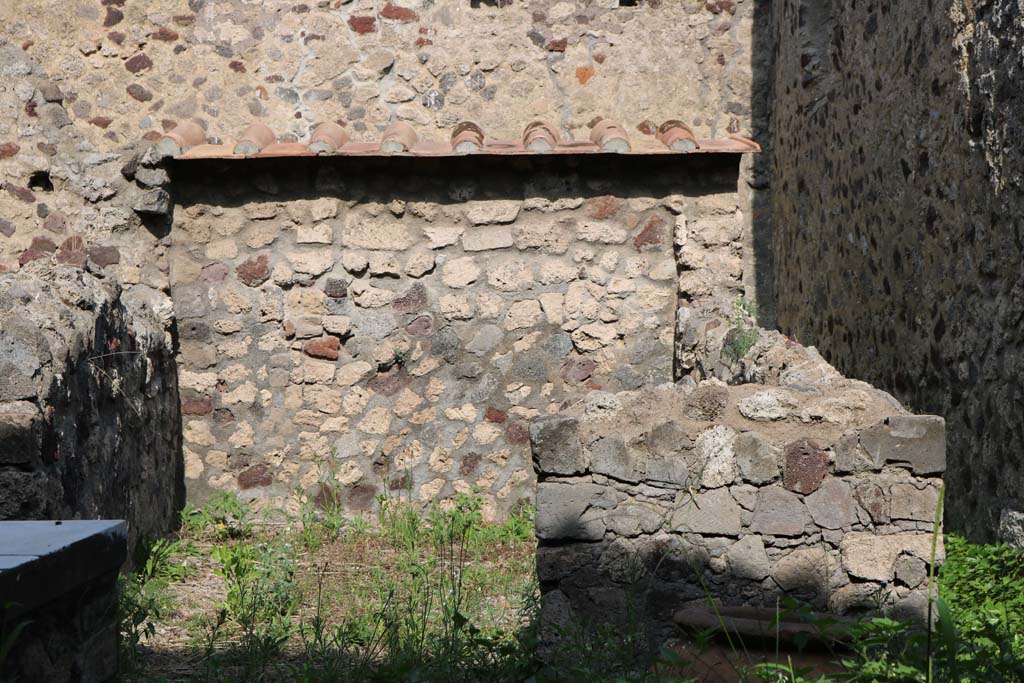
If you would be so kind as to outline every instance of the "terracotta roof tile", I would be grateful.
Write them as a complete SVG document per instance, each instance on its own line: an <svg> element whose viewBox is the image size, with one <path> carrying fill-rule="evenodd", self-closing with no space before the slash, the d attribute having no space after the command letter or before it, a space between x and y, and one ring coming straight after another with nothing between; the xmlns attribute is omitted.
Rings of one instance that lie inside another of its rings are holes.
<svg viewBox="0 0 1024 683"><path fill-rule="evenodd" d="M315 129L308 142L277 142L277 135L263 123L252 124L240 135L235 144L207 144L204 130L195 122L183 122L160 138L156 148L161 155L182 159L223 159L312 156L317 155L364 156L420 156L425 157L458 156L473 154L506 155L617 153L639 155L685 153L737 153L760 152L760 147L750 139L737 134L715 139L697 139L689 127L679 120L668 120L659 126L654 139L646 138L631 140L626 128L618 122L597 118L586 141L563 140L556 127L539 119L526 125L519 140L504 140L491 137L475 122L465 121L455 126L448 140L438 141L420 138L415 129L405 122L395 122L386 128L379 141L353 141L341 125L333 122L322 123Z"/></svg>
<svg viewBox="0 0 1024 683"><path fill-rule="evenodd" d="M349 141L349 137L341 125L334 122L326 122L319 125L314 131L308 146L310 151L319 154L328 154L333 153L344 145Z"/></svg>
<svg viewBox="0 0 1024 683"><path fill-rule="evenodd" d="M267 125L260 123L253 123L244 132L233 149L233 153L246 156L251 156L259 153L271 146L276 142L276 135Z"/></svg>
<svg viewBox="0 0 1024 683"><path fill-rule="evenodd" d="M627 153L632 150L625 129L619 124L608 119L601 119L591 128L590 140L606 152Z"/></svg>

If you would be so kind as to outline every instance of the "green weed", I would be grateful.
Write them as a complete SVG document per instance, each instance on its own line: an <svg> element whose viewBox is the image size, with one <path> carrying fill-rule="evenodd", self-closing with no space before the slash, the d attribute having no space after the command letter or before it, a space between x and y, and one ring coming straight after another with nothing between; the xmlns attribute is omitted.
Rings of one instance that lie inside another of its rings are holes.
<svg viewBox="0 0 1024 683"><path fill-rule="evenodd" d="M183 543L160 539L152 543L142 542L136 548L134 561L135 571L118 577L118 610L121 636L120 653L122 668L129 672L135 669L140 645L155 635L156 626L173 602L170 585L183 580L189 575L189 568L172 560L186 547Z"/></svg>
<svg viewBox="0 0 1024 683"><path fill-rule="evenodd" d="M756 324L757 312L757 304L741 296L735 299L733 303L733 316L731 320L731 327L725 336L721 356L732 364L736 364L744 358L760 337L760 331Z"/></svg>
<svg viewBox="0 0 1024 683"><path fill-rule="evenodd" d="M252 509L234 493L224 492L215 495L202 508L198 508L190 503L186 505L181 514L182 530L186 535L198 538L212 538L218 540L249 538L253 531Z"/></svg>

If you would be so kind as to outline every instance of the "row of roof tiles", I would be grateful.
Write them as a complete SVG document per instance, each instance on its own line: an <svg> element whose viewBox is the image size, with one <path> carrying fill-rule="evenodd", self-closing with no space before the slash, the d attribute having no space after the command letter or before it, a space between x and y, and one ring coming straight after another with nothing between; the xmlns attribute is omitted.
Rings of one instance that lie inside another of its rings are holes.
<svg viewBox="0 0 1024 683"><path fill-rule="evenodd" d="M761 147L750 139L737 135L714 139L697 139L689 127L679 120L667 120L658 129L653 139L631 141L624 126L608 119L601 119L592 126L588 141L567 141L562 139L555 127L538 119L526 125L519 140L503 140L491 137L474 122L462 122L453 129L448 141L423 140L408 123L396 122L387 127L378 142L353 142L343 127L334 121L320 124L307 142L280 142L272 129L261 123L250 124L234 144L207 144L205 131L198 123L191 121L181 123L156 142L160 155L180 159L219 159L314 156L319 155L367 156L404 155L430 157L457 156L473 154L504 155L614 153L625 154L736 153L759 152Z"/></svg>

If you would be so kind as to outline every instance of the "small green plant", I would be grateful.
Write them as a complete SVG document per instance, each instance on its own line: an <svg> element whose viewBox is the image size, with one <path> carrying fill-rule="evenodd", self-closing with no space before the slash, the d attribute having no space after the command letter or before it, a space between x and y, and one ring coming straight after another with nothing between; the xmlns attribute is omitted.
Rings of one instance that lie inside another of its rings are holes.
<svg viewBox="0 0 1024 683"><path fill-rule="evenodd" d="M243 663L248 676L260 676L273 658L279 654L294 630L293 617L299 603L300 595L295 579L296 567L290 546L278 547L262 543L254 545L240 543L232 545L215 547L210 555L219 566L214 570L224 581L225 597L216 626L220 628L228 620L239 629Z"/></svg>
<svg viewBox="0 0 1024 683"><path fill-rule="evenodd" d="M473 526L469 541L474 549L490 547L495 544L505 543L510 544L528 542L535 539L535 509L532 505L524 504L514 509L505 522L500 524L477 524Z"/></svg>
<svg viewBox="0 0 1024 683"><path fill-rule="evenodd" d="M213 538L217 540L237 539L251 537L253 530L252 510L249 505L238 498L235 493L223 492L215 495L200 509L189 503L181 512L182 531L187 535L199 538Z"/></svg>
<svg viewBox="0 0 1024 683"><path fill-rule="evenodd" d="M733 301L733 315L731 321L731 327L723 339L722 357L732 364L738 363L750 350L758 340L760 332L756 324L757 312L757 304L740 295Z"/></svg>
<svg viewBox="0 0 1024 683"><path fill-rule="evenodd" d="M143 541L136 546L134 561L135 571L118 577L118 604L121 639L121 658L124 668L129 671L135 668L139 646L146 640L153 638L156 632L156 625L171 605L172 599L169 589L170 584L188 577L189 571L184 565L174 562L173 558L180 553L183 544L163 539L151 543Z"/></svg>
<svg viewBox="0 0 1024 683"><path fill-rule="evenodd" d="M319 509L313 502L307 501L302 505L299 515L298 535L300 544L308 550L314 552L321 548L325 542L329 542L338 538L345 525L344 508L339 498L335 496L325 496L323 509Z"/></svg>

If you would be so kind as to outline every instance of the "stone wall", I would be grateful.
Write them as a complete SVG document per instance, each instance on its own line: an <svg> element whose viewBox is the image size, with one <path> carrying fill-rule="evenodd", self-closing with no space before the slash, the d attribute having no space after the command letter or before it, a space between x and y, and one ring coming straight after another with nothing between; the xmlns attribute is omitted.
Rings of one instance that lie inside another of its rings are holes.
<svg viewBox="0 0 1024 683"><path fill-rule="evenodd" d="M419 130L444 134L462 119L474 120L493 134L517 136L526 120L541 117L586 137L586 124L596 115L637 123L644 134L654 135L649 123L684 116L700 137L717 137L732 132L750 133L752 36L755 3L751 0L672 0L620 7L618 0L522 0L515 2L460 0L342 0L298 2L290 0L148 0L144 2L85 0L12 0L0 6L0 29L14 45L24 46L70 97L69 115L98 147L107 149L164 130L187 118L200 117L214 136L232 139L254 119L304 140L319 121L341 119L356 139L376 140L385 125L396 119L410 122Z"/></svg>
<svg viewBox="0 0 1024 683"><path fill-rule="evenodd" d="M924 615L934 519L945 461L943 418L909 415L887 394L858 381L845 379L814 352L773 333L762 332L747 359L759 367L763 382L729 386L713 379L695 385L667 384L619 394L597 391L557 415L536 418L529 429L537 476L538 576L542 592L541 639L550 645L567 629L607 624L626 629L632 616L659 638L671 632L674 611L691 605L706 606L709 597L724 606L776 606L778 600L793 599L837 614L882 611L920 620Z"/></svg>
<svg viewBox="0 0 1024 683"><path fill-rule="evenodd" d="M158 184L166 173L139 163L132 149L102 152L81 136L64 107L65 95L23 51L0 42L0 394L0 518L127 518L131 540L162 533L174 524L182 497L179 411L176 370L171 349L172 306L167 293L166 263L161 256L167 198Z"/></svg>
<svg viewBox="0 0 1024 683"><path fill-rule="evenodd" d="M128 519L130 539L155 538L173 525L183 500L177 379L173 355L165 344L162 325L131 309L130 294L70 266L45 266L37 260L21 274L0 274L0 519Z"/></svg>
<svg viewBox="0 0 1024 683"><path fill-rule="evenodd" d="M203 123L211 140L234 140L253 121L265 123L285 140L306 140L319 122L339 121L354 141L377 141L387 123L407 120L424 138L447 140L453 126L463 120L473 120L493 137L518 139L527 121L542 117L558 127L565 139L587 140L589 124L599 115L628 124L631 137L653 136L660 121L682 118L699 137L720 137L736 132L767 143L766 50L753 28L766 17L764 7L752 0L646 0L634 6L621 6L620 0L404 0L148 0L144 3L97 0L12 0L0 4L0 36L27 50L66 94L66 116L98 151L112 151L143 138L151 140L191 117ZM755 172L753 159L746 160L739 178L745 225L744 286L748 296L761 302L762 318L771 323L771 252L767 228L750 230L753 219L767 226L765 168ZM0 144L18 141L0 132Z"/></svg>
<svg viewBox="0 0 1024 683"><path fill-rule="evenodd" d="M927 3L847 3L788 0L774 3L771 25L775 40L772 199L779 328L789 336L815 345L842 371L888 389L914 409L945 416L949 428L948 523L978 540L991 539L1003 521L1005 536L1021 538L1024 479L1024 424L1020 413L1022 354L1021 236L1024 207L1020 129L1024 114L1020 60L1023 12L1019 0L943 0Z"/></svg>
<svg viewBox="0 0 1024 683"><path fill-rule="evenodd" d="M326 159L256 162L178 162L172 170L177 197L170 272L178 325L187 486L191 497L201 500L215 490L237 490L267 506L295 506L295 489L315 499L338 493L352 511L371 509L378 494L405 495L425 503L477 488L484 496L487 519L505 515L517 502L533 498L533 474L529 462L528 423L595 389L624 390L671 381L678 274L672 245L694 235L689 251L707 260L698 270L704 290L734 296L740 290L742 219L735 190L738 157L725 155L702 158L400 159Z"/></svg>

